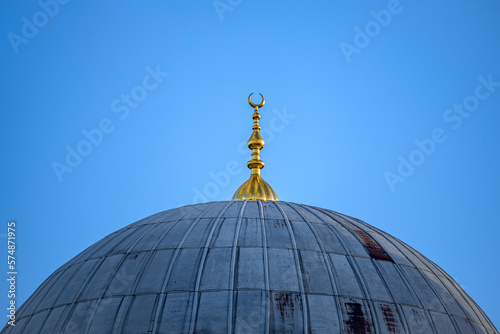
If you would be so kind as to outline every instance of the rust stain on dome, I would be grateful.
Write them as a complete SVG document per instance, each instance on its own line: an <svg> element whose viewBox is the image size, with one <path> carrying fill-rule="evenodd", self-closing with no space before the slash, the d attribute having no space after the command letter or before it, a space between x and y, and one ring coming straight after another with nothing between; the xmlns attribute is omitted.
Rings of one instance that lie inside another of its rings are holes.
<svg viewBox="0 0 500 334"><path fill-rule="evenodd" d="M282 319L289 318L293 316L296 307L298 307L301 312L302 310L302 301L300 293L278 292L280 293L275 293L274 297L274 301L277 307L280 312Z"/></svg>
<svg viewBox="0 0 500 334"><path fill-rule="evenodd" d="M366 318L361 304L356 302L349 302L345 304L346 308L346 312L348 317L345 321L346 326L349 333L356 334L370 334L371 332L369 323Z"/></svg>
<svg viewBox="0 0 500 334"><path fill-rule="evenodd" d="M379 260L389 261L390 262L394 262L394 261L381 246L376 240L367 233L355 225L351 223L344 219L341 219L343 225L358 236L364 247L372 258Z"/></svg>
<svg viewBox="0 0 500 334"><path fill-rule="evenodd" d="M386 328L388 332L393 333L400 333L398 326L399 326L396 318L392 310L389 305L385 304L380 304L380 308L383 314L383 317Z"/></svg>

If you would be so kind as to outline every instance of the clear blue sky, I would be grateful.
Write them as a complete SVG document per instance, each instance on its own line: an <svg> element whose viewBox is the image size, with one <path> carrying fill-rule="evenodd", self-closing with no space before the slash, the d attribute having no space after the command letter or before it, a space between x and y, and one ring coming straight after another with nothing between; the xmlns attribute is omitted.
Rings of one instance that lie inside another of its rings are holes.
<svg viewBox="0 0 500 334"><path fill-rule="evenodd" d="M498 305L500 198L500 2L492 0L474 1L443 0L274 2L258 0L184 1L61 1L56 7L53 1L2 1L0 5L0 109L1 193L0 246L6 258L7 222L17 221L18 302L23 302L49 274L88 246L117 229L156 212L200 201L227 200L250 175L245 165L251 152L240 145L251 135L252 111L245 100L250 92L263 93L267 101L261 120L267 142L261 156L266 164L262 174L283 200L319 206L354 216L395 235L437 263L453 276L500 328ZM8 303L6 282L1 282L1 305ZM6 260L0 266L7 273Z"/></svg>

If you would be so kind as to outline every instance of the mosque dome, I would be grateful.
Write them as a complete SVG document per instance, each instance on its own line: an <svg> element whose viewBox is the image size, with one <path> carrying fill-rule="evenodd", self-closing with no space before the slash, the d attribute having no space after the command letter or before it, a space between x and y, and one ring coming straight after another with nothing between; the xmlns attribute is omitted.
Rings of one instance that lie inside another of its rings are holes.
<svg viewBox="0 0 500 334"><path fill-rule="evenodd" d="M426 257L396 238L360 220L331 210L279 200L274 190L259 176L264 164L260 159L260 150L265 146L259 131L259 110L265 103L254 104L249 97L249 103L254 108L252 134L248 142L253 158L246 164L251 170L251 178L237 190L232 200L197 204L164 211L138 221L110 234L85 250L51 274L16 313L16 327L6 325L1 333L72 333L106 334L111 333L213 333L259 333L376 334L381 333L500 334L480 308L450 276Z"/></svg>
<svg viewBox="0 0 500 334"><path fill-rule="evenodd" d="M213 202L183 207L161 212L129 225L107 236L78 255L54 272L23 305L17 314L18 322L15 327L7 326L3 333L325 333L498 333L486 315L457 283L433 262L398 239L362 221L330 210L282 201L247 201Z"/></svg>

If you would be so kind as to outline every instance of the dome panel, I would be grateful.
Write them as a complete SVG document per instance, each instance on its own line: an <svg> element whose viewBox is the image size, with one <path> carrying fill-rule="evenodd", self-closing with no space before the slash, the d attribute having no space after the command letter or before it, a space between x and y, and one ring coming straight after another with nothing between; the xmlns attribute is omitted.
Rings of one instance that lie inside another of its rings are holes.
<svg viewBox="0 0 500 334"><path fill-rule="evenodd" d="M342 296L346 296L362 298L364 297L364 293L361 286L357 275L354 270L355 270L347 257L342 255L332 254L328 254L334 271L333 276L338 290L338 294Z"/></svg>
<svg viewBox="0 0 500 334"><path fill-rule="evenodd" d="M40 332L42 334L47 334L60 333L64 324L59 322L59 319L65 319L69 313L70 309L66 307L57 307L47 311L49 314ZM23 328L19 322L15 327ZM33 333L37 333L35 326L33 326ZM30 334L29 328L25 332ZM30 326L34 324L30 324ZM20 319L23 320L25 319Z"/></svg>
<svg viewBox="0 0 500 334"><path fill-rule="evenodd" d="M387 282L382 278L380 270L374 264L371 259L363 258L355 258L354 261L356 266L359 270L361 279L365 284L367 292L368 298L375 300L386 302L394 302L392 295L388 289Z"/></svg>
<svg viewBox="0 0 500 334"><path fill-rule="evenodd" d="M302 271L304 286L304 292L309 293L327 294L329 295L333 294L332 279L329 274L329 268L327 267L328 259L324 253L309 251L299 251L300 259L300 266Z"/></svg>
<svg viewBox="0 0 500 334"><path fill-rule="evenodd" d="M267 292L260 290L240 290L237 292L236 307L235 313L237 321L234 323L235 333L265 333L267 326L267 311L266 307L267 299Z"/></svg>
<svg viewBox="0 0 500 334"><path fill-rule="evenodd" d="M161 290L165 277L167 273L165 268L169 268L171 261L173 257L174 249L167 249L163 250L152 251L151 260L150 260L145 267L142 277L137 284L136 293L153 293Z"/></svg>
<svg viewBox="0 0 500 334"><path fill-rule="evenodd" d="M403 333L402 328L404 328L404 323L399 313L397 305L388 303L374 302L374 304L376 323L382 324L383 326L380 330L381 333L388 333L386 334L395 333Z"/></svg>
<svg viewBox="0 0 500 334"><path fill-rule="evenodd" d="M57 299L54 304L58 305L70 303L75 299L83 286L85 286L85 283L91 275L95 269L100 260L97 259L93 259L70 267L71 269L66 270L65 275L66 276L70 277L65 285L62 280L57 286L62 287L62 290L58 291L59 295ZM57 296L57 293L53 294Z"/></svg>
<svg viewBox="0 0 500 334"><path fill-rule="evenodd" d="M159 325L159 333L187 333L191 324L191 318L193 306L194 293L190 292L176 292L167 294L161 314L161 321Z"/></svg>
<svg viewBox="0 0 500 334"><path fill-rule="evenodd" d="M17 327L6 326L1 333L123 333L267 333L499 333L484 313L456 282L433 262L396 238L357 219L328 210L294 203L267 201L226 201L187 206L155 214L116 231L88 248L55 271L19 309Z"/></svg>
<svg viewBox="0 0 500 334"><path fill-rule="evenodd" d="M102 299L97 307L88 332L94 334L107 334L112 333L113 328L115 320L117 317L120 305L121 305L122 299L120 296L115 298L110 298ZM50 333L56 333L55 331Z"/></svg>
<svg viewBox="0 0 500 334"><path fill-rule="evenodd" d="M341 328L340 317L336 298L330 295L321 295L309 294L307 297L308 305L310 312L309 320L311 333L319 334L322 333L334 333Z"/></svg>
<svg viewBox="0 0 500 334"><path fill-rule="evenodd" d="M233 308L230 304L231 300L229 291L208 291L200 293L198 312L195 317L196 321L193 320L194 324L190 327L194 327L196 333L228 333L228 309ZM193 313L197 311L194 309Z"/></svg>
<svg viewBox="0 0 500 334"><path fill-rule="evenodd" d="M238 237L238 246L243 247L263 247L265 241L263 237L265 233L263 229L264 227L260 220L252 218L242 218Z"/></svg>
<svg viewBox="0 0 500 334"><path fill-rule="evenodd" d="M214 235L210 244L210 246L215 247L231 247L234 245L235 241L234 235L238 224L237 218L223 218L221 222L217 226L216 230L214 230Z"/></svg>

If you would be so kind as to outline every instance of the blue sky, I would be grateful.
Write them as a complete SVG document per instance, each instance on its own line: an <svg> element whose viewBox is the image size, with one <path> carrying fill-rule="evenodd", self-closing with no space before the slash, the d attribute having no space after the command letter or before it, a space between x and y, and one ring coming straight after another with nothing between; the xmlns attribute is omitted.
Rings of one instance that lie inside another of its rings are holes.
<svg viewBox="0 0 500 334"><path fill-rule="evenodd" d="M266 99L261 121L266 146L261 154L266 166L261 174L283 200L323 207L357 217L392 234L426 255L453 276L500 328L498 276L500 184L500 42L500 2L492 0L473 1L428 0L280 2L236 0L188 2L184 1L4 1L0 3L1 106L0 145L2 153L0 243L6 255L7 223L14 220L17 225L18 302L23 302L49 274L88 246L121 227L159 211L203 201L227 200L250 175L246 165L251 152L242 145L251 134L252 112L246 101L249 92L261 92ZM0 284L2 304L8 304L6 282Z"/></svg>

